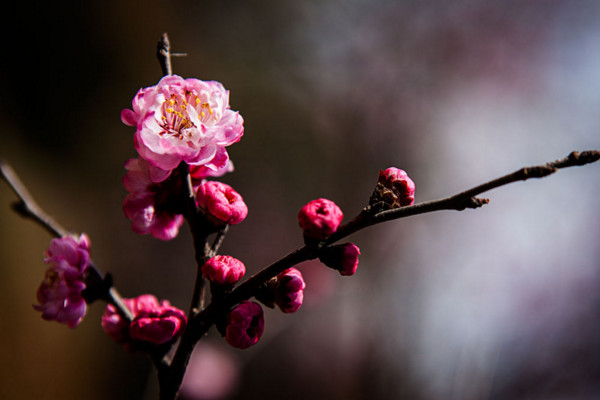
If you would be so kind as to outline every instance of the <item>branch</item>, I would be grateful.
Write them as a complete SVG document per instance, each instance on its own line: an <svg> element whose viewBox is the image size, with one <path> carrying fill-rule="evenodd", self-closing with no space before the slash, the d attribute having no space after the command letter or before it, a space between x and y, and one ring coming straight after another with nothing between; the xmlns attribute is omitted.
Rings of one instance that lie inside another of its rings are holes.
<svg viewBox="0 0 600 400"><path fill-rule="evenodd" d="M171 53L170 48L170 42L166 32L162 34L161 39L157 44L157 52L156 54L160 64L163 76L172 75L172 70L171 57L184 56L188 53Z"/></svg>
<svg viewBox="0 0 600 400"><path fill-rule="evenodd" d="M71 234L40 208L31 195L16 173L10 165L4 161L0 159L0 167L1 175L4 180L19 199L20 200L12 204L12 209L24 218L31 219L47 231L54 237L61 237Z"/></svg>
<svg viewBox="0 0 600 400"><path fill-rule="evenodd" d="M452 196L434 201L388 210L373 214L366 208L352 220L340 228L326 240L315 246L304 246L273 263L248 279L227 295L212 302L203 310L191 318L168 369L159 370L161 385L161 399L174 399L182 381L190 355L195 345L216 321L233 306L244 300L251 298L262 284L287 269L302 262L316 258L322 249L366 227L388 221L425 213L442 210L463 210L467 208L478 208L489 202L489 200L475 197L483 192L518 181L548 176L559 169L574 166L580 166L600 160L600 151L585 151L581 153L573 152L566 158L538 166L527 167Z"/></svg>
<svg viewBox="0 0 600 400"><path fill-rule="evenodd" d="M25 218L31 219L56 238L67 236L75 236L70 232L59 224L40 207L34 199L11 166L0 159L0 171L2 179L4 180L19 199L19 201L13 203L12 207L18 214ZM132 319L132 313L124 304L122 298L116 289L112 285L110 276L103 277L97 267L91 262L86 280L87 289L90 296L85 299L89 302L101 298L115 306L120 314L130 322Z"/></svg>
<svg viewBox="0 0 600 400"><path fill-rule="evenodd" d="M467 208L478 208L489 203L489 199L476 197L477 195L508 184L533 178L542 178L550 175L561 169L574 166L580 166L598 161L600 157L600 151L592 150L593 151L573 152L563 159L541 165L522 168L512 173L490 181L449 197L428 202L383 211L374 214L370 213L367 206L356 218L341 227L325 241L327 245L335 242L349 235L367 227L384 222L430 212L445 210L452 210L461 211Z"/></svg>

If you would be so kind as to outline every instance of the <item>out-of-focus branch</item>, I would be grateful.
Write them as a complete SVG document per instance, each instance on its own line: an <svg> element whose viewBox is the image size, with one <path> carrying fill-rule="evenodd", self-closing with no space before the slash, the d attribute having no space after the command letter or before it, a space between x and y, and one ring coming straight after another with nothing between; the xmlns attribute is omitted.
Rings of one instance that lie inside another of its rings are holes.
<svg viewBox="0 0 600 400"><path fill-rule="evenodd" d="M13 210L23 217L31 219L37 223L54 237L60 237L69 235L70 233L42 210L33 198L12 167L4 161L0 160L0 169L2 178L7 184L19 199L11 205Z"/></svg>
<svg viewBox="0 0 600 400"><path fill-rule="evenodd" d="M75 236L58 223L39 206L11 166L4 161L0 160L0 174L2 178L12 190L19 199L12 206L15 211L21 216L32 220L47 231L54 237L59 238L65 236ZM109 279L103 278L101 273L95 265L91 264L90 269L86 278L86 284L91 288L98 288L101 292L94 292L92 299L102 298L109 303L114 305L122 316L131 322L132 316L131 312L124 304L122 298L116 289L112 285Z"/></svg>

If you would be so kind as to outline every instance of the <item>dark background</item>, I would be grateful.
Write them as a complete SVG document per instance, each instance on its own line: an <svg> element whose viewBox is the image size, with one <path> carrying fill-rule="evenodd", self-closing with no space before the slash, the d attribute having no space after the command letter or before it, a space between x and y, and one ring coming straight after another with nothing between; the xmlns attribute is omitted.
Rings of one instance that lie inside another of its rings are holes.
<svg viewBox="0 0 600 400"><path fill-rule="evenodd" d="M119 115L139 88L155 84L161 76L154 48L163 31L169 33L174 51L188 52L188 57L173 59L174 71L181 76L221 81L231 93L231 106L245 118L245 137L228 149L237 170L221 178L242 193L251 211L245 222L231 230L222 251L244 260L251 274L302 244L295 214L304 203L318 197L331 198L351 218L366 204L380 168L394 166L405 169L417 184L416 202L443 197L520 168L561 158L573 150L600 149L600 3L592 1L340 1L108 1L16 2L3 9L0 114L0 156L12 164L43 208L70 230L89 233L95 264L114 275L118 289L128 298L150 292L186 310L195 269L190 237L184 226L179 237L169 243L134 234L122 211L124 162L135 155L131 128L121 124ZM314 263L300 266L306 278L305 306L293 316L266 309L266 331L259 344L243 352L228 347L213 330L200 348L186 379L188 398L277 399L596 399L600 397L600 247L600 175L596 165L566 170L543 180L515 184L490 192L491 203L481 210L429 214L374 227L350 237L363 251L355 278L342 277ZM104 305L94 303L78 329L43 321L31 307L45 268L41 258L50 238L39 227L11 213L12 192L0 186L0 397L8 399L156 399L155 379L149 362L141 355L128 355L104 334L99 323Z"/></svg>

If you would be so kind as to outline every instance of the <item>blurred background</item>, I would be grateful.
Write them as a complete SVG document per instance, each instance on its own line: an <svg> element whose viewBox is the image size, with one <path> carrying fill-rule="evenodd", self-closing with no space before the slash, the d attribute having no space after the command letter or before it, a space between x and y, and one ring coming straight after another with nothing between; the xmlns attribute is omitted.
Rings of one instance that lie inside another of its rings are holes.
<svg viewBox="0 0 600 400"><path fill-rule="evenodd" d="M150 292L187 310L195 267L188 229L169 243L134 234L122 212L124 161L137 155L132 145L133 129L120 123L120 115L139 88L155 84L161 75L154 51L161 34L168 31L174 51L189 54L173 60L175 74L222 82L230 92L231 107L245 118L245 137L229 149L236 171L221 178L242 193L251 211L245 222L231 230L221 251L242 259L251 274L302 245L296 214L300 207L313 198L326 197L338 203L348 219L365 207L380 170L393 165L406 170L415 182L417 203L447 196L525 166L562 158L573 150L600 149L600 2L590 1L361 0L251 1L17 1L3 7L0 115L2 122L0 156L11 163L42 207L70 230L89 233L95 264L114 275L116 286L127 298ZM313 262L299 266L306 278L305 306L293 316L267 309L265 335L255 347L242 351L229 348L213 329L198 348L185 378L185 399L600 399L600 165L563 170L549 178L510 185L487 194L492 202L480 210L426 214L373 227L349 237L362 249L359 268L354 278L343 277ZM6 185L0 185L0 370L0 399L156 399L155 375L148 359L126 353L100 329L103 304L93 304L78 329L43 321L31 306L45 269L41 256L51 238L34 223L22 219L9 210L14 197Z"/></svg>

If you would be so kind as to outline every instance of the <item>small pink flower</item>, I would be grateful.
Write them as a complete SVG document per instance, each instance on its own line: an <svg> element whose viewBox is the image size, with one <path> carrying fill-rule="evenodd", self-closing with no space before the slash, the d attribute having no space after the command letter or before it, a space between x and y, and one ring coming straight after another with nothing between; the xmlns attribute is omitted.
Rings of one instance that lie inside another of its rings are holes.
<svg viewBox="0 0 600 400"><path fill-rule="evenodd" d="M219 284L234 284L245 274L246 268L242 261L227 255L218 255L211 258L201 267L202 274L210 281Z"/></svg>
<svg viewBox="0 0 600 400"><path fill-rule="evenodd" d="M359 261L358 257L360 254L360 249L353 243L342 244L324 248L318 258L327 266L338 271L343 276L350 276L354 275L357 269Z"/></svg>
<svg viewBox="0 0 600 400"><path fill-rule="evenodd" d="M343 218L343 214L341 210L335 203L327 199L322 198L311 201L302 207L298 215L299 223L304 232L305 236L319 240L323 240L335 232L339 226Z"/></svg>
<svg viewBox="0 0 600 400"><path fill-rule="evenodd" d="M198 206L207 212L207 213L223 223L234 225L243 221L246 217L248 213L248 209L241 195L234 190L231 186L217 181L208 181L199 186L197 192L197 198Z"/></svg>
<svg viewBox="0 0 600 400"><path fill-rule="evenodd" d="M37 293L38 304L33 306L35 310L42 312L42 318L46 320L55 320L72 328L76 327L82 320L86 312L86 304L81 292L86 288L85 279L85 274L90 264L89 238L83 233L78 240L67 236L61 238L53 239L46 254L45 262L52 265L46 272L44 280L39 287Z"/></svg>
<svg viewBox="0 0 600 400"><path fill-rule="evenodd" d="M147 294L131 299L123 299L124 303L130 310L134 317L131 323L127 322L117 311L113 305L108 305L102 317L102 328L118 343L125 344L129 347L137 341L158 344L167 343L184 331L187 321L183 311L170 305L168 301L159 302L155 296Z"/></svg>
<svg viewBox="0 0 600 400"><path fill-rule="evenodd" d="M415 184L405 171L394 167L390 167L383 171L380 170L379 175L378 182L393 193L394 200L400 207L405 206L412 205L414 202Z"/></svg>
<svg viewBox="0 0 600 400"><path fill-rule="evenodd" d="M262 335L264 328L264 316L263 311L260 305L254 302L244 300L233 309L230 314L225 336L227 342L232 346L240 349L244 349L256 344Z"/></svg>
<svg viewBox="0 0 600 400"><path fill-rule="evenodd" d="M275 302L284 313L293 313L299 310L303 302L303 291L306 286L301 272L295 268L290 268L278 275L275 296Z"/></svg>
<svg viewBox="0 0 600 400"><path fill-rule="evenodd" d="M124 201L123 206L125 214L132 222L132 229L138 234L150 234L154 237L163 240L170 240L177 236L180 227L185 220L182 215L174 211L173 200L176 195L170 182L164 177L162 182L156 183L151 177L153 171L160 171L141 158L128 160L125 166L128 171L123 180L125 187L129 192Z"/></svg>
<svg viewBox="0 0 600 400"><path fill-rule="evenodd" d="M123 110L120 117L124 123L135 127L134 144L140 156L159 168L166 171L172 170L182 161L192 165L204 165L209 163L228 146L240 140L243 133L243 118L229 108L229 92L225 90L221 83L213 81L202 81L195 79L184 79L176 75L169 75L162 78L157 85L141 89L133 99L132 110Z"/></svg>

